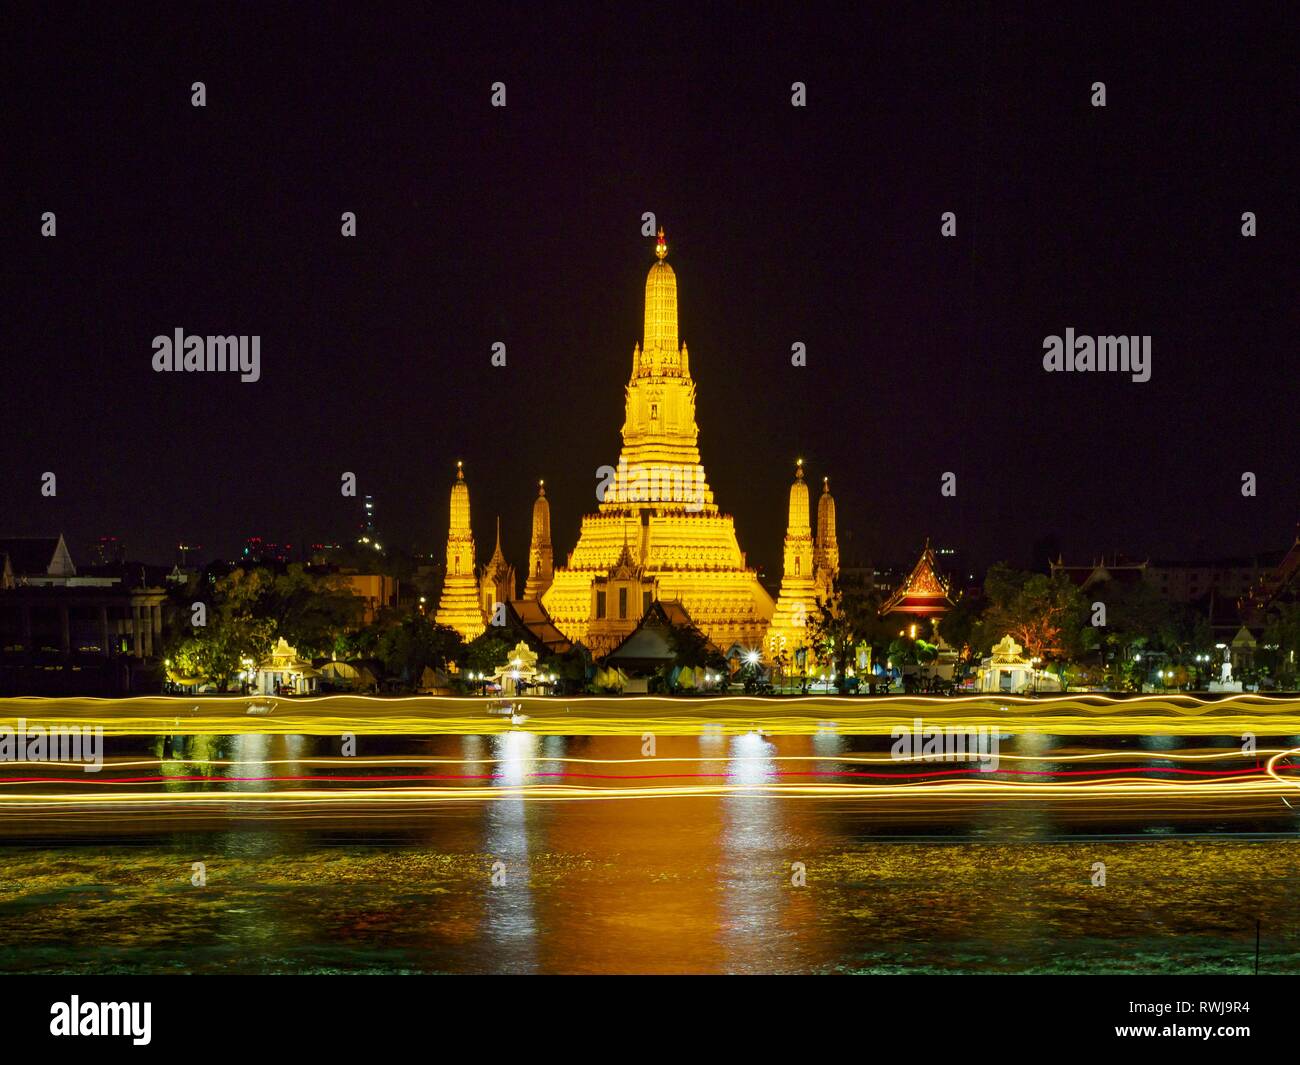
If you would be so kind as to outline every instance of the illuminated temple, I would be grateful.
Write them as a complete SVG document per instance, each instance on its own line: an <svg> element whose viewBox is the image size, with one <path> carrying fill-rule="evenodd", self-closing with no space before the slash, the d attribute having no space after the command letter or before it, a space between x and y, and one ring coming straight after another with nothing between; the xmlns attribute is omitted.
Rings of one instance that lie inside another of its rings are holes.
<svg viewBox="0 0 1300 1065"><path fill-rule="evenodd" d="M809 524L809 500L801 463L792 490L779 607L760 583L738 543L733 518L719 509L701 463L696 418L696 386L691 376L687 346L679 339L677 282L662 229L646 281L643 337L632 353L619 461L598 471L597 510L583 518L577 543L562 566L554 565L548 502L541 484L534 504L531 543L522 599L516 600L516 576L501 550L499 526L495 553L476 579L467 489L460 466L452 492L446 580L436 619L471 639L484 631L498 604L509 602L508 614L587 647L596 659L608 654L633 632L655 602L672 603L722 652L758 650L768 653L806 645L806 622L821 598L830 596L838 570L834 501L824 485L815 540Z"/></svg>
<svg viewBox="0 0 1300 1065"><path fill-rule="evenodd" d="M643 342L634 348L626 396L620 460L605 481L596 513L583 518L578 542L564 566L557 569L542 602L557 627L599 657L632 631L652 601L679 601L694 622L717 647L759 647L775 606L739 547L732 517L720 512L706 478L697 444L696 388L690 374L688 348L679 341L676 279L661 230L646 282Z"/></svg>

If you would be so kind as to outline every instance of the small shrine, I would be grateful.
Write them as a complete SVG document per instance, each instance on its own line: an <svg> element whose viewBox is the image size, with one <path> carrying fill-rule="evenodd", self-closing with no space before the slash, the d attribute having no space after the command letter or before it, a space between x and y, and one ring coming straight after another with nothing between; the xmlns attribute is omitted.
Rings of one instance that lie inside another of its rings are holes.
<svg viewBox="0 0 1300 1065"><path fill-rule="evenodd" d="M540 674L537 668L538 654L530 649L526 642L521 639L509 653L506 662L498 667L490 679L492 684L499 686L501 693L506 696L518 695L536 685L551 683L552 678L544 674Z"/></svg>
<svg viewBox="0 0 1300 1065"><path fill-rule="evenodd" d="M1054 674L1037 669L1035 660L1024 657L1022 647L1009 634L993 646L991 655L983 659L979 675L979 687L982 692L998 692L1007 694L1061 690L1061 680Z"/></svg>
<svg viewBox="0 0 1300 1065"><path fill-rule="evenodd" d="M269 695L293 695L314 694L318 689L321 674L310 662L300 658L296 650L288 644L284 637L280 637L268 656L258 663L253 680L253 688L257 693Z"/></svg>

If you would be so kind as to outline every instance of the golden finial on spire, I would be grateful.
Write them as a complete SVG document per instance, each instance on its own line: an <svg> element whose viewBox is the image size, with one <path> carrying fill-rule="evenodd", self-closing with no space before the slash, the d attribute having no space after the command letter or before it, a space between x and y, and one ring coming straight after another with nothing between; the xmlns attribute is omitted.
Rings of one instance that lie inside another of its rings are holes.
<svg viewBox="0 0 1300 1065"><path fill-rule="evenodd" d="M457 460L457 476L458 480L463 480L463 464L461 460Z"/></svg>
<svg viewBox="0 0 1300 1065"><path fill-rule="evenodd" d="M798 458L796 468L796 479L801 481L803 478L803 462L802 458Z"/></svg>
<svg viewBox="0 0 1300 1065"><path fill-rule="evenodd" d="M658 260L662 262L667 256L667 247L664 229L661 226L658 231L658 238L655 251Z"/></svg>
<svg viewBox="0 0 1300 1065"><path fill-rule="evenodd" d="M539 479L538 483L539 487L539 496L545 496L544 487L544 479Z"/></svg>

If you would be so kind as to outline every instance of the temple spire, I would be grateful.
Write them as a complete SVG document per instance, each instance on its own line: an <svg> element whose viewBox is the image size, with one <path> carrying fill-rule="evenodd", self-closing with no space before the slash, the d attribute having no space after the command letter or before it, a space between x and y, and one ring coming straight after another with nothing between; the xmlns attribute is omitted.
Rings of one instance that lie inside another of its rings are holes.
<svg viewBox="0 0 1300 1065"><path fill-rule="evenodd" d="M496 538L495 547L492 559L493 562L504 558L501 544L500 521L499 514L496 517Z"/></svg>
<svg viewBox="0 0 1300 1065"><path fill-rule="evenodd" d="M817 524L814 563L816 567L819 592L824 596L830 593L839 574L840 559L837 540L835 499L829 491L829 477L823 477L823 491L818 503Z"/></svg>
<svg viewBox="0 0 1300 1065"><path fill-rule="evenodd" d="M539 480L537 497L533 505L532 530L524 595L524 599L539 600L553 582L553 551L550 532L549 502L546 497L543 480Z"/></svg>
<svg viewBox="0 0 1300 1065"><path fill-rule="evenodd" d="M439 623L454 628L467 640L473 639L484 630L484 618L479 606L474 572L475 562L475 547L470 520L470 500L462 463L458 461L455 481L450 492L449 525L446 555L446 570L438 609L434 619Z"/></svg>
<svg viewBox="0 0 1300 1065"><path fill-rule="evenodd" d="M675 366L679 350L678 329L677 285L674 271L666 261L667 245L661 228L655 250L656 261L649 270L646 282L644 331L642 347L642 365L652 367Z"/></svg>
<svg viewBox="0 0 1300 1065"><path fill-rule="evenodd" d="M793 655L809 644L808 623L817 610L814 557L815 549L810 522L808 487L804 479L803 464L799 458L789 493L788 525L783 547L783 573L778 598L767 635L766 644L770 659L785 654L789 663L793 663Z"/></svg>
<svg viewBox="0 0 1300 1065"><path fill-rule="evenodd" d="M789 496L788 527L788 536L802 536L811 534L809 515L809 494L804 478L802 458L797 460L795 480L791 487Z"/></svg>

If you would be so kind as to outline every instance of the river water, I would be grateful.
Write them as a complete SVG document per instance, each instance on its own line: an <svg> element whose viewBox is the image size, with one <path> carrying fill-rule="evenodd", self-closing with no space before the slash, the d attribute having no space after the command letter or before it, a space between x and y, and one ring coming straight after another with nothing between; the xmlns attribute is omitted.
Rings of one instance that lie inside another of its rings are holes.
<svg viewBox="0 0 1300 1065"><path fill-rule="evenodd" d="M3 790L62 800L0 808L0 972L757 973L838 972L1245 973L1260 972L1300 972L1300 801L1269 793L1222 794L1205 787L1135 798L1072 790L1069 798L937 794L903 788L865 797L852 774L882 769L863 760L888 754L888 737L681 736L661 738L649 767L640 736L542 737L519 731L490 736L360 737L354 757L341 758L338 738L258 735L111 738L101 774L7 767ZM1002 748L1021 770L1071 773L1099 753L1109 768L1241 767L1234 737L1059 737L1008 737ZM433 787L428 802L388 802L395 791ZM1299 746L1295 737L1259 738L1260 748ZM801 785L844 783L839 792Z"/></svg>

